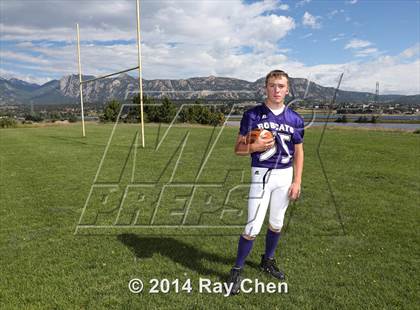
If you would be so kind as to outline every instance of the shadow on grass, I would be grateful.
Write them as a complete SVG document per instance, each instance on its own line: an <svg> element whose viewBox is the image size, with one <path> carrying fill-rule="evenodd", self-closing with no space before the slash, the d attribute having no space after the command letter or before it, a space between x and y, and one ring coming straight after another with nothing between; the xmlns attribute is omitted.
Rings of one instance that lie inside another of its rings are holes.
<svg viewBox="0 0 420 310"><path fill-rule="evenodd" d="M83 145L89 145L102 146L102 147L106 145L104 144L97 144L89 143L88 141L84 141L82 140L87 138L77 137L69 137L57 136L49 135L47 136L43 136L46 137L49 139L57 140L61 142L63 142L67 144L74 145L80 144Z"/></svg>
<svg viewBox="0 0 420 310"><path fill-rule="evenodd" d="M165 237L161 238L145 237L140 237L134 234L121 234L116 238L129 248L138 259L151 258L155 253L167 257L176 263L180 264L185 267L196 272L201 275L212 276L217 276L221 280L225 281L227 278L234 259L232 254L232 259L228 259L215 254L203 251L188 244L173 238L169 238ZM215 262L226 265L226 272L222 272L208 268L203 263L204 261Z"/></svg>

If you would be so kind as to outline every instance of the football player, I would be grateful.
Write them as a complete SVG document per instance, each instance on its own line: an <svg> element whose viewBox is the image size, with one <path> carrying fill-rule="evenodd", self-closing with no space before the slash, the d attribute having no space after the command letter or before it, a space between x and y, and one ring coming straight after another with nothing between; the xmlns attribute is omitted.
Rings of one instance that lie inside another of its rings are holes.
<svg viewBox="0 0 420 310"><path fill-rule="evenodd" d="M252 249L255 238L260 232L268 208L269 206L269 223L265 240L265 253L261 255L260 269L274 277L280 280L285 280L285 275L279 269L274 258L275 251L279 240L285 214L289 201L298 199L301 191L301 181L304 157L303 147L304 121L300 115L285 105L284 101L289 91L289 77L284 71L275 70L268 73L265 80L265 88L267 98L265 102L245 112L241 120L239 133L235 145L235 154L240 155L251 155L251 163L252 181L249 193L248 204L248 219L244 230L239 239L236 261L230 273L228 283L233 285L231 292L235 294L239 293L242 279L241 274L246 258ZM267 136L267 131L272 132Z"/></svg>

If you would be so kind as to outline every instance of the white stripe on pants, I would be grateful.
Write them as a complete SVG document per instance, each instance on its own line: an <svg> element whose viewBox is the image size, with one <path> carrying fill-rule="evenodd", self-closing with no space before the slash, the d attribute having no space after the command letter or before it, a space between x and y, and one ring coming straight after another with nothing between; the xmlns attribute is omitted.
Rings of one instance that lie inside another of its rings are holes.
<svg viewBox="0 0 420 310"><path fill-rule="evenodd" d="M284 169L274 169L270 170L267 168L252 167L252 182L249 193L248 202L248 220L244 232L246 235L255 236L259 234L264 221L268 206L270 205L269 223L273 229L278 230L282 229L285 214L289 203L288 191L292 182L293 174L293 168L291 167Z"/></svg>

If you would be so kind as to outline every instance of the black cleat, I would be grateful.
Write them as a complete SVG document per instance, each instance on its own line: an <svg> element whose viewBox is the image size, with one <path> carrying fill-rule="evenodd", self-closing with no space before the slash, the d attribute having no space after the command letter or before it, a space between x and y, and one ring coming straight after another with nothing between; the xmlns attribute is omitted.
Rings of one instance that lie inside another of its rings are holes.
<svg viewBox="0 0 420 310"><path fill-rule="evenodd" d="M281 272L277 266L276 260L273 258L269 259L271 258L266 259L264 255L261 255L261 258L260 269L265 272L280 280L285 280L285 275L282 271Z"/></svg>
<svg viewBox="0 0 420 310"><path fill-rule="evenodd" d="M230 272L230 275L227 283L228 285L232 285L232 288L230 292L230 295L235 295L239 294L242 280L242 277L240 276L242 269L233 267Z"/></svg>

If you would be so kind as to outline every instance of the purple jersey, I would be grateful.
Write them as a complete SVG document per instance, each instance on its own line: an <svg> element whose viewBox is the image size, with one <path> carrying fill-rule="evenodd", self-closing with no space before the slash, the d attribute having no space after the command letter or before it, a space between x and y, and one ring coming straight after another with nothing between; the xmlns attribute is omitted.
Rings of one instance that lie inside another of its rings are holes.
<svg viewBox="0 0 420 310"><path fill-rule="evenodd" d="M253 167L260 167L276 169L281 169L290 167L293 163L294 145L302 143L304 134L304 122L300 115L287 107L286 106L283 112L276 116L264 103L246 111L243 116L240 125L240 135L245 136L252 130L257 128L264 129L271 131L275 138L275 143L273 147L263 152L255 152L251 154Z"/></svg>

